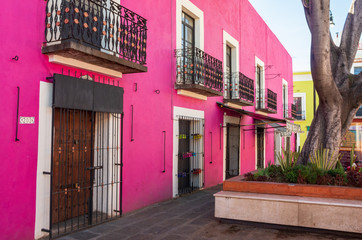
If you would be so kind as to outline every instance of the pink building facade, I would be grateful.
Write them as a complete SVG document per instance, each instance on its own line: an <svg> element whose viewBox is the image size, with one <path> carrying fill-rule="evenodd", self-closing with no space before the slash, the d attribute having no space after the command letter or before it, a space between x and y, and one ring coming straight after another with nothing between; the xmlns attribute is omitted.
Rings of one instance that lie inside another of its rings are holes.
<svg viewBox="0 0 362 240"><path fill-rule="evenodd" d="M280 42L247 0L212 1L190 0L123 1L53 0L32 2L16 0L5 2L6 13L0 16L5 37L1 37L2 55L0 76L3 80L0 111L1 146L0 177L2 198L0 205L2 216L0 220L0 237L7 239L36 239L52 234L53 237L95 224L134 210L190 192L222 183L224 179L251 171L275 162L274 152L284 147L294 149L297 131L293 124L293 90L292 59Z"/></svg>

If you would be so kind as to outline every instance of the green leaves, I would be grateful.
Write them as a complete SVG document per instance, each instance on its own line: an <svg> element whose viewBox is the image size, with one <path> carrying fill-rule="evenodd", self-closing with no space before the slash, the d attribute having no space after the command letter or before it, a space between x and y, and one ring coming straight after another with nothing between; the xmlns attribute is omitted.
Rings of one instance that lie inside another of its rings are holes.
<svg viewBox="0 0 362 240"><path fill-rule="evenodd" d="M298 158L300 154L300 151L294 152L293 152L289 150L284 150L282 147L281 153L276 153L277 158L280 166L281 166L283 172L287 170L286 169L290 168L296 165Z"/></svg>
<svg viewBox="0 0 362 240"><path fill-rule="evenodd" d="M340 160L341 154L338 154L338 157L335 156L335 152L334 151L330 151L330 149L322 148L322 149L315 151L314 154L311 154L310 159L310 161L313 167L324 170L330 170L335 168L338 161Z"/></svg>

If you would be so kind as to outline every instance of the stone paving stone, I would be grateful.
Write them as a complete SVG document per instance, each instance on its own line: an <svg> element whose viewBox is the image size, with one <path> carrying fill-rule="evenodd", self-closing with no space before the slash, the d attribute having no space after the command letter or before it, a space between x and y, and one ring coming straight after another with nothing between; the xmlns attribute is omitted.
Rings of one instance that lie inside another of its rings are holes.
<svg viewBox="0 0 362 240"><path fill-rule="evenodd" d="M158 219L158 221L164 221L169 219L170 218L170 214L168 213L162 213L164 212L160 213L156 215L153 216L153 217Z"/></svg>
<svg viewBox="0 0 362 240"><path fill-rule="evenodd" d="M243 222L230 223L214 218L214 199L213 194L221 190L221 186L212 188L185 195L179 198L160 203L123 215L121 218L60 238L62 240L121 240L125 239L140 240L146 239L167 240L169 239L176 240L180 239L185 240L214 240L233 240L237 239L256 240L290 239L299 240L341 240L360 239L362 238L345 237L338 235L323 233L313 233L298 231L291 229L276 229L267 225L263 225L251 224Z"/></svg>
<svg viewBox="0 0 362 240"><path fill-rule="evenodd" d="M111 233L105 234L100 236L95 239L98 240L116 240L125 239L129 237L130 236L120 234L119 232L113 232Z"/></svg>
<svg viewBox="0 0 362 240"><path fill-rule="evenodd" d="M207 225L212 223L216 221L215 219L206 218L202 218L200 217L196 219L190 222L192 223L189 224L194 225L199 226L197 225L207 226Z"/></svg>
<svg viewBox="0 0 362 240"><path fill-rule="evenodd" d="M196 212L188 212L180 216L180 218L189 219L191 220L192 219L196 218L200 216L200 213Z"/></svg>
<svg viewBox="0 0 362 240"><path fill-rule="evenodd" d="M74 233L68 236L74 239L75 239L79 240L88 239L94 238L100 235L95 233L94 233L87 230L83 231L82 231Z"/></svg>
<svg viewBox="0 0 362 240"><path fill-rule="evenodd" d="M145 229L145 233L156 235L161 235L171 230L170 229L170 228L162 226L155 225L157 226L154 226L146 230Z"/></svg>
<svg viewBox="0 0 362 240"><path fill-rule="evenodd" d="M173 234L186 235L191 235L195 233L200 230L199 227L187 225L183 225L185 226L182 226L173 230L172 233Z"/></svg>
<svg viewBox="0 0 362 240"><path fill-rule="evenodd" d="M162 238L159 239L161 240L185 240L190 239L186 236L184 235L168 235Z"/></svg>
<svg viewBox="0 0 362 240"><path fill-rule="evenodd" d="M69 236L66 236L62 237L56 239L58 240L73 240L76 238L73 238L68 235Z"/></svg>
<svg viewBox="0 0 362 240"><path fill-rule="evenodd" d="M158 238L150 234L139 234L132 236L128 238L125 239L132 240L147 240L158 239Z"/></svg>
<svg viewBox="0 0 362 240"><path fill-rule="evenodd" d="M137 225L141 226L144 230L145 229L149 228L155 225L160 223L162 221L158 220L160 219L156 217L153 217L146 219L137 223Z"/></svg>
<svg viewBox="0 0 362 240"><path fill-rule="evenodd" d="M138 233L142 231L142 226L134 225L130 225L116 231L114 232L119 233L122 235L133 235Z"/></svg>
<svg viewBox="0 0 362 240"><path fill-rule="evenodd" d="M103 223L105 224L101 224L97 226L91 228L87 230L90 232L92 232L98 234L105 233L109 233L113 231L117 230L117 227L108 223Z"/></svg>

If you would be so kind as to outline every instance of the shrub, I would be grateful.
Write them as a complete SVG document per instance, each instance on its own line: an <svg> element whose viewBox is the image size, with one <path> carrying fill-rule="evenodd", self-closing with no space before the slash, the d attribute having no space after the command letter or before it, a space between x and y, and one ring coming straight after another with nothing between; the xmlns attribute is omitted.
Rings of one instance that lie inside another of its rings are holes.
<svg viewBox="0 0 362 240"><path fill-rule="evenodd" d="M298 183L298 170L295 168L289 168L287 169L283 172L285 176L285 180L289 183Z"/></svg>
<svg viewBox="0 0 362 240"><path fill-rule="evenodd" d="M355 171L349 171L348 170L347 175L348 184L353 186L356 187L362 187L362 173Z"/></svg>
<svg viewBox="0 0 362 240"><path fill-rule="evenodd" d="M245 180L248 181L254 181L254 175L250 172L245 174L244 173Z"/></svg>
<svg viewBox="0 0 362 240"><path fill-rule="evenodd" d="M310 161L315 168L317 168L325 170L330 170L335 168L337 163L338 162L340 158L340 153L336 158L333 150L330 153L330 149L323 148L325 149L316 150L310 157Z"/></svg>
<svg viewBox="0 0 362 240"><path fill-rule="evenodd" d="M300 154L300 151L296 152L293 152L289 150L284 150L282 147L281 153L276 153L277 158L283 172L287 170L289 168L295 166L298 158Z"/></svg>
<svg viewBox="0 0 362 240"><path fill-rule="evenodd" d="M266 174L269 178L273 179L277 179L282 177L283 175L281 166L275 165L271 165L270 167L266 168Z"/></svg>
<svg viewBox="0 0 362 240"><path fill-rule="evenodd" d="M256 181L259 181L264 182L268 180L267 176L259 175L261 176L256 177Z"/></svg>

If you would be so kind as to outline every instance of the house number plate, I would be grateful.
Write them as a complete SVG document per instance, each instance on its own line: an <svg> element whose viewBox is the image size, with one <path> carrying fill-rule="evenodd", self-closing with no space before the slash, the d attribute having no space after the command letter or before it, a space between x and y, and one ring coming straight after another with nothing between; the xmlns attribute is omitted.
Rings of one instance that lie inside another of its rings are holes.
<svg viewBox="0 0 362 240"><path fill-rule="evenodd" d="M34 124L35 120L35 117L20 117L20 124Z"/></svg>

